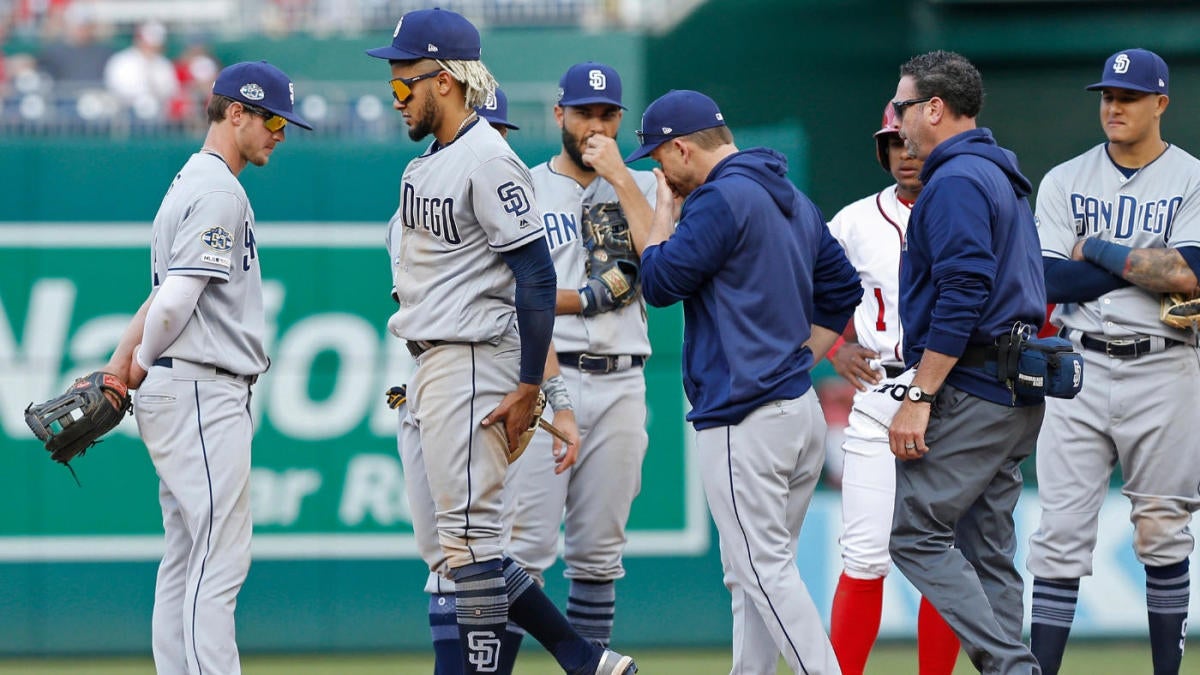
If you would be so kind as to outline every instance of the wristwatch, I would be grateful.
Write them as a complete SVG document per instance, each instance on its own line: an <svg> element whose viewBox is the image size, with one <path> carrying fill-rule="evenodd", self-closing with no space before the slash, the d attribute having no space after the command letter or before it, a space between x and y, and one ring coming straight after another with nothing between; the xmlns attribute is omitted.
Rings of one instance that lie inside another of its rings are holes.
<svg viewBox="0 0 1200 675"><path fill-rule="evenodd" d="M916 385L913 385L908 388L907 396L910 401L917 403L932 403L935 399L935 393L926 392Z"/></svg>

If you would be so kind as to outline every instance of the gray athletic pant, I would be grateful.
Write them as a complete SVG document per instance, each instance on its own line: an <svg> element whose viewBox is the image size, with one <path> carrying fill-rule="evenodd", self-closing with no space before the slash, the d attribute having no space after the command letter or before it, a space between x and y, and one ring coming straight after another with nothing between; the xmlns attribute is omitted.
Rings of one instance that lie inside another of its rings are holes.
<svg viewBox="0 0 1200 675"><path fill-rule="evenodd" d="M1022 641L1023 583L1014 563L1016 545L1013 512L1023 487L1019 464L1033 451L1044 413L1044 406L1015 408L994 404L946 384L938 393L924 438L931 451L921 459L897 463L895 504L890 552L897 567L941 614L960 639L970 659L982 673L1040 675L1040 670L1028 647Z"/></svg>

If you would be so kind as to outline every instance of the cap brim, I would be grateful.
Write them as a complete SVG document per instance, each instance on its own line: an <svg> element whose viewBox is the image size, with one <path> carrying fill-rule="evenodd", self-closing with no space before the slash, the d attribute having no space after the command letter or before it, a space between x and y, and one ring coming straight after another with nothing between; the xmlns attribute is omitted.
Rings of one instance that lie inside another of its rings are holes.
<svg viewBox="0 0 1200 675"><path fill-rule="evenodd" d="M644 158L650 155L657 147L663 143L666 139L660 140L662 141L647 143L642 145L632 153L625 158L624 162L628 164Z"/></svg>
<svg viewBox="0 0 1200 675"><path fill-rule="evenodd" d="M307 130L313 130L313 126L305 120L294 113L288 113L286 114L277 112L278 115L289 121L289 122Z"/></svg>
<svg viewBox="0 0 1200 675"><path fill-rule="evenodd" d="M1128 82L1115 80L1107 80L1089 85L1084 89L1089 91L1093 91L1107 88L1122 89L1147 93L1160 93L1155 89L1153 89L1135 85Z"/></svg>
<svg viewBox="0 0 1200 675"><path fill-rule="evenodd" d="M512 130L519 130L520 127L506 120L489 118L484 115L484 120L491 125L497 125L505 127Z"/></svg>
<svg viewBox="0 0 1200 675"><path fill-rule="evenodd" d="M557 105L564 106L579 106L595 104L604 104L617 106L623 110L628 109L619 102L606 97L585 97L566 101L559 101Z"/></svg>
<svg viewBox="0 0 1200 675"><path fill-rule="evenodd" d="M405 61L418 60L428 58L433 58L426 54L422 54L398 49L391 45L366 50L366 54L379 59Z"/></svg>

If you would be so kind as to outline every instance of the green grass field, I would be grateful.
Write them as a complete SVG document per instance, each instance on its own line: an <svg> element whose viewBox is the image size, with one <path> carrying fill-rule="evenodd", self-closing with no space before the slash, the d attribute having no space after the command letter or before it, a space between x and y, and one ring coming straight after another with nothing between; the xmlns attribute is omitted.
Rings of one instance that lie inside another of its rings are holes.
<svg viewBox="0 0 1200 675"><path fill-rule="evenodd" d="M431 656L406 654L375 654L371 655L328 655L248 656L243 659L243 671L248 675L431 675ZM1150 672L1149 652L1147 644L1130 642L1081 642L1071 644L1063 665L1063 675L1131 675ZM68 673L87 673L91 675L153 675L154 669L149 659L46 659L0 660L0 675L64 675ZM645 651L636 653L641 675L723 675L729 672L729 653L721 650L692 650L688 651ZM916 648L910 644L882 644L877 647L867 668L868 675L910 675L916 672ZM555 675L561 672L546 654L530 650L518 663L517 673L521 675ZM955 675L966 675L976 672L964 656L960 656ZM1186 657L1182 673L1200 674L1200 665L1189 664ZM787 669L781 666L779 673L786 673Z"/></svg>

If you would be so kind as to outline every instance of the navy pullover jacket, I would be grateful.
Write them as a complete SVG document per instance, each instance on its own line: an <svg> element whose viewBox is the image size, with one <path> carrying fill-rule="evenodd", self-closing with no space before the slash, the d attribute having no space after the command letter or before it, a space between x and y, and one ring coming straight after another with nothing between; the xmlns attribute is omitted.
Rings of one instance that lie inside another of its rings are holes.
<svg viewBox="0 0 1200 675"><path fill-rule="evenodd" d="M812 352L803 344L809 339L813 323L841 333L862 295L859 277L828 230L820 210L787 179L787 159L771 149L755 148L733 154L716 165L704 183L686 198L677 228L668 241L647 248L642 255L642 289L647 303L661 308L683 300L685 321L682 370L685 391L694 409L686 417L698 429L738 424L757 407L772 401L798 398L811 387Z"/></svg>
<svg viewBox="0 0 1200 675"><path fill-rule="evenodd" d="M901 266L900 315L904 333L904 360L909 367L918 363L925 349L960 358L968 345L992 345L998 336L1009 333L1015 321L1021 321L1038 328L1044 320L1046 297L1039 240L1028 198L1032 185L1019 171L1014 153L997 145L989 129L981 128L957 134L938 145L926 160L920 178L924 185L911 214ZM980 369L956 366L945 381L957 388L994 403L1013 406L1013 396L1005 384ZM1017 406L1041 403L1041 398L1017 398Z"/></svg>

